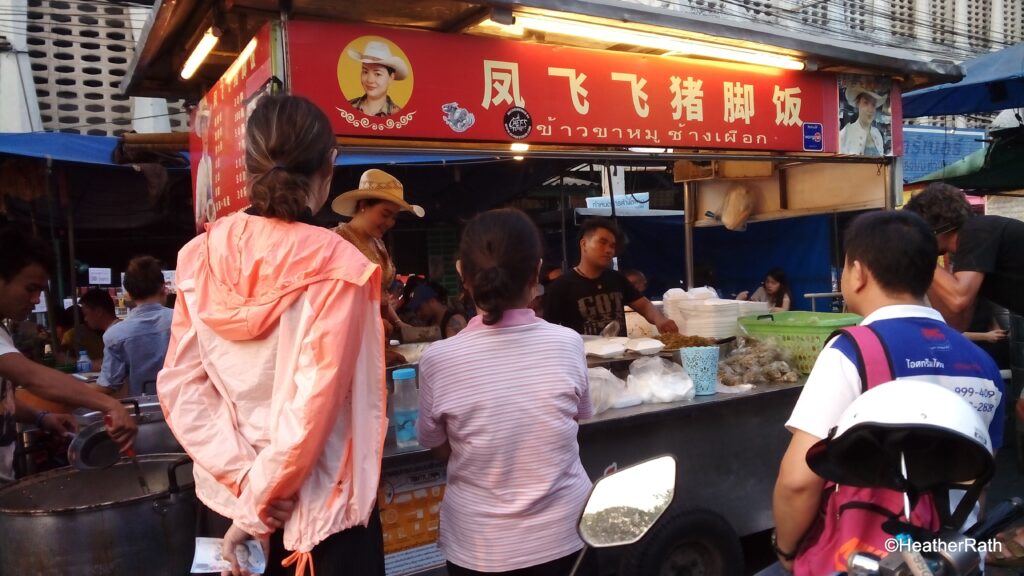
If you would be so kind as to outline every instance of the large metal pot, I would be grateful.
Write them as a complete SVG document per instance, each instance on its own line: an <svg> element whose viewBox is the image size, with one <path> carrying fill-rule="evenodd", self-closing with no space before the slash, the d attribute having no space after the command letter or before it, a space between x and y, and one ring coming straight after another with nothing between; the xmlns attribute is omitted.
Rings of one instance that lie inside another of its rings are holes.
<svg viewBox="0 0 1024 576"><path fill-rule="evenodd" d="M134 443L134 447L137 454L152 454L185 453L166 423L157 396L139 396L122 400L136 416L136 422L138 426L138 434ZM82 427L93 423L102 421L104 413L95 411L76 412L76 418Z"/></svg>
<svg viewBox="0 0 1024 576"><path fill-rule="evenodd" d="M0 490L0 573L6 576L118 576L134 574L177 576L189 573L194 549L197 503L190 459L177 453L138 456L139 467L152 492L147 495L142 492L135 467L126 459L107 469L81 471L73 468L64 468L32 476Z"/></svg>

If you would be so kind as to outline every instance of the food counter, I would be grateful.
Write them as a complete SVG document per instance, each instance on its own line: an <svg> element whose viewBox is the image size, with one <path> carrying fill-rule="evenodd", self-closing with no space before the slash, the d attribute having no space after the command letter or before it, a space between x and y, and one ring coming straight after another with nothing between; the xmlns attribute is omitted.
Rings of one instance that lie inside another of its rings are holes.
<svg viewBox="0 0 1024 576"><path fill-rule="evenodd" d="M759 386L744 392L715 394L671 403L641 405L618 409L611 409L581 423L579 435L581 459L589 476L595 480L614 467L623 467L667 452L678 458L677 494L661 525L668 530L685 530L685 534L657 539L644 539L640 544L627 548L601 550L601 565L608 574L640 574L637 564L638 547L689 538L697 549L725 561L740 546L737 538L771 528L771 496L779 464L790 437L784 426L802 388L803 380L797 383ZM400 449L390 445L385 448L380 497L389 575L431 573L431 567L443 566L443 559L433 544L436 537L436 508L443 494L444 464L434 460L429 450L419 447ZM700 524L711 514L731 528L732 535ZM614 371L634 358L626 357L610 359L591 359L591 364L611 365ZM664 553L647 551L645 555Z"/></svg>

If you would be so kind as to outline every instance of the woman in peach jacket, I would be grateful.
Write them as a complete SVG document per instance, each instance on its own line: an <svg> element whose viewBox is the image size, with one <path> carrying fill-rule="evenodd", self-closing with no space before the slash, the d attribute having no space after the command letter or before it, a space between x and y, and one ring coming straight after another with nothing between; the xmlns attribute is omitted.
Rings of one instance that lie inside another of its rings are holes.
<svg viewBox="0 0 1024 576"><path fill-rule="evenodd" d="M226 535L222 554L233 563L233 574L248 574L234 559L235 544L254 536L268 552L267 574L302 574L309 568L321 576L344 573L383 575L382 539L375 500L386 428L383 330L380 315L380 269L334 232L308 224L327 199L336 151L328 118L308 100L289 96L265 96L247 121L246 166L251 208L216 221L180 251L177 270L178 297L166 361L158 379L158 392L169 427L194 461L197 495L211 510L233 521Z"/></svg>

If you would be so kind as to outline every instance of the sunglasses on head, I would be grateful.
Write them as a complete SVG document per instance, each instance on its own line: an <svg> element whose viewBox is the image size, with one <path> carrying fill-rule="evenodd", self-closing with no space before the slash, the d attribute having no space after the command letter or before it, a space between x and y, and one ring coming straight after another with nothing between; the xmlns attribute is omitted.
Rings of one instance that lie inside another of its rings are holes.
<svg viewBox="0 0 1024 576"><path fill-rule="evenodd" d="M943 224L934 228L933 233L937 236L957 229L957 226L955 224L947 223L948 224Z"/></svg>

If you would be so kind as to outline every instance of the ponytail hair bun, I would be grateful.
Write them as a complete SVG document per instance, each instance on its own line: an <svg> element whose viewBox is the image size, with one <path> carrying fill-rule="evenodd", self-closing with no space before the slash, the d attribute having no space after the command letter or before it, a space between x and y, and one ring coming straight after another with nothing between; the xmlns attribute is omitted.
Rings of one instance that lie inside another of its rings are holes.
<svg viewBox="0 0 1024 576"><path fill-rule="evenodd" d="M542 251L540 236L536 227L526 214L516 209L499 209L482 213L473 218L466 226L460 243L459 254L464 280L478 308L483 310L483 324L492 325L501 321L504 312L517 306L531 283L535 282Z"/></svg>

